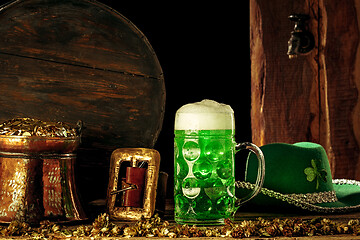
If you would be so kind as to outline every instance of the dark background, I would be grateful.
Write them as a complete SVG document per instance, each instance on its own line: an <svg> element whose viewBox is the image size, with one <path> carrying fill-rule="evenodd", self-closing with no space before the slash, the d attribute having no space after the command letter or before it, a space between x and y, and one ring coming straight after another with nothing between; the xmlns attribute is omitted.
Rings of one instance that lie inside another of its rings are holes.
<svg viewBox="0 0 360 240"><path fill-rule="evenodd" d="M176 109L187 103L199 101L206 98L231 105L235 112L236 134L236 141L251 141L250 106L250 67L249 32L249 1L240 1L229 4L216 2L204 4L192 2L169 1L165 3L161 3L154 1L141 2L135 1L120 1L102 0L101 2L113 8L132 22L145 34L156 53L164 73L166 89L166 110L162 129L155 147L161 154L161 169L169 174L169 190L173 185L173 126Z"/></svg>
<svg viewBox="0 0 360 240"><path fill-rule="evenodd" d="M166 110L162 129L155 147L161 153L161 169L169 174L169 193L167 197L171 197L171 191L173 184L173 128L175 113L178 108L187 103L199 101L206 98L231 105L235 112L236 136L236 141L251 141L250 106L250 68L249 35L249 5L248 1L235 2L231 4L223 4L218 2L203 4L194 4L190 2L176 2L170 1L166 3L150 2L141 3L134 1L117 1L103 0L102 2L113 8L131 21L145 34L156 53L164 73L166 89ZM238 171L240 176L243 171Z"/></svg>
<svg viewBox="0 0 360 240"><path fill-rule="evenodd" d="M166 107L162 130L154 148L161 153L161 170L169 173L168 189L170 198L173 184L173 126L175 113L178 108L187 103L200 101L206 98L231 105L235 112L236 134L236 141L251 141L250 108L250 68L249 35L249 1L241 1L230 3L220 3L216 1L212 3L201 4L195 1L139 1L99 0L103 3L114 9L127 18L144 33L155 51L161 65L164 75L166 91ZM9 0L0 0L1 5Z"/></svg>

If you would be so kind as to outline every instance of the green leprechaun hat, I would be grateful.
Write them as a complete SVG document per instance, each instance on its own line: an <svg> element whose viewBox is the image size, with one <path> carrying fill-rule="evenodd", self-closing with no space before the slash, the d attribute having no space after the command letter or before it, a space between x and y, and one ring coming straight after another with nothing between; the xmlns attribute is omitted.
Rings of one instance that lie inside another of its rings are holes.
<svg viewBox="0 0 360 240"><path fill-rule="evenodd" d="M276 143L268 144L259 148L263 151L265 159L265 178L263 187L258 195L250 201L251 206L263 209L288 209L288 207L305 210L326 213L338 213L356 211L360 210L360 181L341 179L332 179L331 171L325 149L319 144L307 142L294 143L296 144ZM251 152L247 160L245 182L236 181L236 194L238 197L244 194L245 189L254 189L257 174L258 173L256 155Z"/></svg>

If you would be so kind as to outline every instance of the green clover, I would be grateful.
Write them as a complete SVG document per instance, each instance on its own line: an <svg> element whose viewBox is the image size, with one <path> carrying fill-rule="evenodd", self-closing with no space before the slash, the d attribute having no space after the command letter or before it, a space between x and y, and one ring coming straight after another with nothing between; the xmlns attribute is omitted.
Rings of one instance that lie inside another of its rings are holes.
<svg viewBox="0 0 360 240"><path fill-rule="evenodd" d="M311 162L312 167L309 167L304 170L304 172L307 176L307 181L311 182L315 180L316 178L316 189L320 188L319 187L319 180L321 180L324 182L328 181L327 180L327 173L325 169L318 170L316 160L312 159ZM319 164L320 162L321 161L317 161Z"/></svg>

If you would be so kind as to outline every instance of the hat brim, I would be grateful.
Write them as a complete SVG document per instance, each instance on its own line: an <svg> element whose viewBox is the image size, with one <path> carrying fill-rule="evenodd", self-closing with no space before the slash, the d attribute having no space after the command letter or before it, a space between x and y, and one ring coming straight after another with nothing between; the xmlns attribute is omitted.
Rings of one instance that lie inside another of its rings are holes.
<svg viewBox="0 0 360 240"><path fill-rule="evenodd" d="M343 179L334 179L332 181L337 200L328 202L316 203L311 203L300 198L293 197L291 194L286 194L277 192L263 187L257 197L249 203L254 207L259 208L281 208L285 209L290 208L295 208L304 210L312 212L329 213L344 213L358 211L360 210L360 183L359 181ZM254 189L255 185L251 183L247 182L237 182L236 186L239 188L250 190Z"/></svg>

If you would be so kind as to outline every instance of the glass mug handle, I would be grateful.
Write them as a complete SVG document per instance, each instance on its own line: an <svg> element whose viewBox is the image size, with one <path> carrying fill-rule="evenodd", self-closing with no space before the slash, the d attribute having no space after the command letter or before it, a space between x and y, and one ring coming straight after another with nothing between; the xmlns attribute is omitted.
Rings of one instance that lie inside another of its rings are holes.
<svg viewBox="0 0 360 240"><path fill-rule="evenodd" d="M255 187L248 195L240 199L237 199L235 203L236 207L236 209L243 204L247 202L256 196L260 191L262 187L264 181L265 173L265 163L264 156L260 148L256 146L256 145L249 142L244 142L236 145L235 148L236 152L243 150L249 150L254 153L257 157L258 161L258 170L256 182Z"/></svg>

